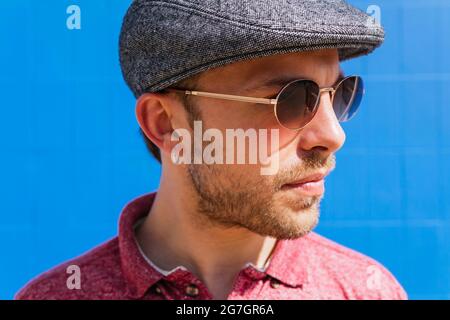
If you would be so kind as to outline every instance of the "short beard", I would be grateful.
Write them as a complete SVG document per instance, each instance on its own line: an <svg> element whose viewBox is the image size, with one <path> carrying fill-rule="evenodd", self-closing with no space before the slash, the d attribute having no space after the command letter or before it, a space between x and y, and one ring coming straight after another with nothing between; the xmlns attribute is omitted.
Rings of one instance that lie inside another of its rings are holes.
<svg viewBox="0 0 450 320"><path fill-rule="evenodd" d="M235 179L229 179L230 175L213 165L198 165L190 164L188 168L188 173L197 195L196 222L204 226L211 226L225 228L243 228L264 236L269 236L278 239L294 239L304 236L313 230L318 223L320 214L320 202L323 196L310 196L290 198L281 192L279 192L281 188L280 179L274 178L275 182L262 177L259 181L252 181L250 188L246 181L245 176ZM334 165L334 157L328 160L328 167Z"/></svg>

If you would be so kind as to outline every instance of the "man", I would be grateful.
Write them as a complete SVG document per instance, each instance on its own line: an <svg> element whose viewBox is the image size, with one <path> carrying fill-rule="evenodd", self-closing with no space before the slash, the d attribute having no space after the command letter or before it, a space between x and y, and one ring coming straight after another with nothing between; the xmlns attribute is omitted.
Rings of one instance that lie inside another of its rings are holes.
<svg viewBox="0 0 450 320"><path fill-rule="evenodd" d="M339 122L348 120L355 114L363 93L363 81L359 76L344 77L340 68L340 61L370 53L383 42L383 29L362 12L339 0L292 1L286 0L169 0L163 1L135 0L125 16L120 39L120 63L127 83L137 98L136 115L148 146L163 166L159 190L132 200L121 212L118 237L39 276L17 294L17 299L406 299L406 293L391 274L376 261L313 233L319 217L319 205L324 193L324 178L335 167L335 153L343 146L345 135ZM250 142L244 146L221 141L227 131ZM259 162L238 161L239 156L248 160L254 147L265 151ZM80 277L75 289L67 269L74 266ZM210 132L205 139L196 142L195 126L199 123L202 133ZM263 139L250 141L252 130ZM268 166L275 170L263 171Z"/></svg>

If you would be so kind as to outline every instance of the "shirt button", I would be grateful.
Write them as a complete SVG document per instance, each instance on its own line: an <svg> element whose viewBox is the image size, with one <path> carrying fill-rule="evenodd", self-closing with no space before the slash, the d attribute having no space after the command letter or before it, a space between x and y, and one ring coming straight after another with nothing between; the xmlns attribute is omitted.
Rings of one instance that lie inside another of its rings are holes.
<svg viewBox="0 0 450 320"><path fill-rule="evenodd" d="M193 284L191 284L186 287L186 294L189 296L194 297L198 296L199 292L199 289Z"/></svg>
<svg viewBox="0 0 450 320"><path fill-rule="evenodd" d="M275 279L271 279L270 284L273 289L278 289L280 286L281 285L279 281Z"/></svg>
<svg viewBox="0 0 450 320"><path fill-rule="evenodd" d="M161 290L157 285L155 288L155 292L158 294L161 294Z"/></svg>

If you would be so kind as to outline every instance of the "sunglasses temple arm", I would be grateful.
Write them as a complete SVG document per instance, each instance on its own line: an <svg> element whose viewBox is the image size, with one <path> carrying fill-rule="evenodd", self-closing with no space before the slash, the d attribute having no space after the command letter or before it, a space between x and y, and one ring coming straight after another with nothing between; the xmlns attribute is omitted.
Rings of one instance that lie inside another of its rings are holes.
<svg viewBox="0 0 450 320"><path fill-rule="evenodd" d="M272 105L277 103L277 100L275 99L258 98L243 96L223 94L205 92L185 90L172 88L167 89L179 92L183 92L187 95L191 95L205 97L220 99L227 100L245 102L253 103L268 104L272 104Z"/></svg>

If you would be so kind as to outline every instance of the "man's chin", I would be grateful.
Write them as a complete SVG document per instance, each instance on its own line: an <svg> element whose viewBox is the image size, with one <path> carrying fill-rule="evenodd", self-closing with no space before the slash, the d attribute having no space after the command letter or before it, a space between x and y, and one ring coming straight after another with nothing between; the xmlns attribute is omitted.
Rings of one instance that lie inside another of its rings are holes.
<svg viewBox="0 0 450 320"><path fill-rule="evenodd" d="M317 202L315 204L307 208L302 208L298 210L294 210L289 207L280 208L272 210L271 213L258 223L248 224L246 229L264 236L269 236L281 240L291 240L299 238L308 234L317 226L319 219L319 207Z"/></svg>
<svg viewBox="0 0 450 320"><path fill-rule="evenodd" d="M286 222L273 234L276 234L278 239L294 239L299 238L311 232L317 225L319 221L320 212L317 203L307 208L301 208L297 210L286 209L285 213L286 219L285 217Z"/></svg>

